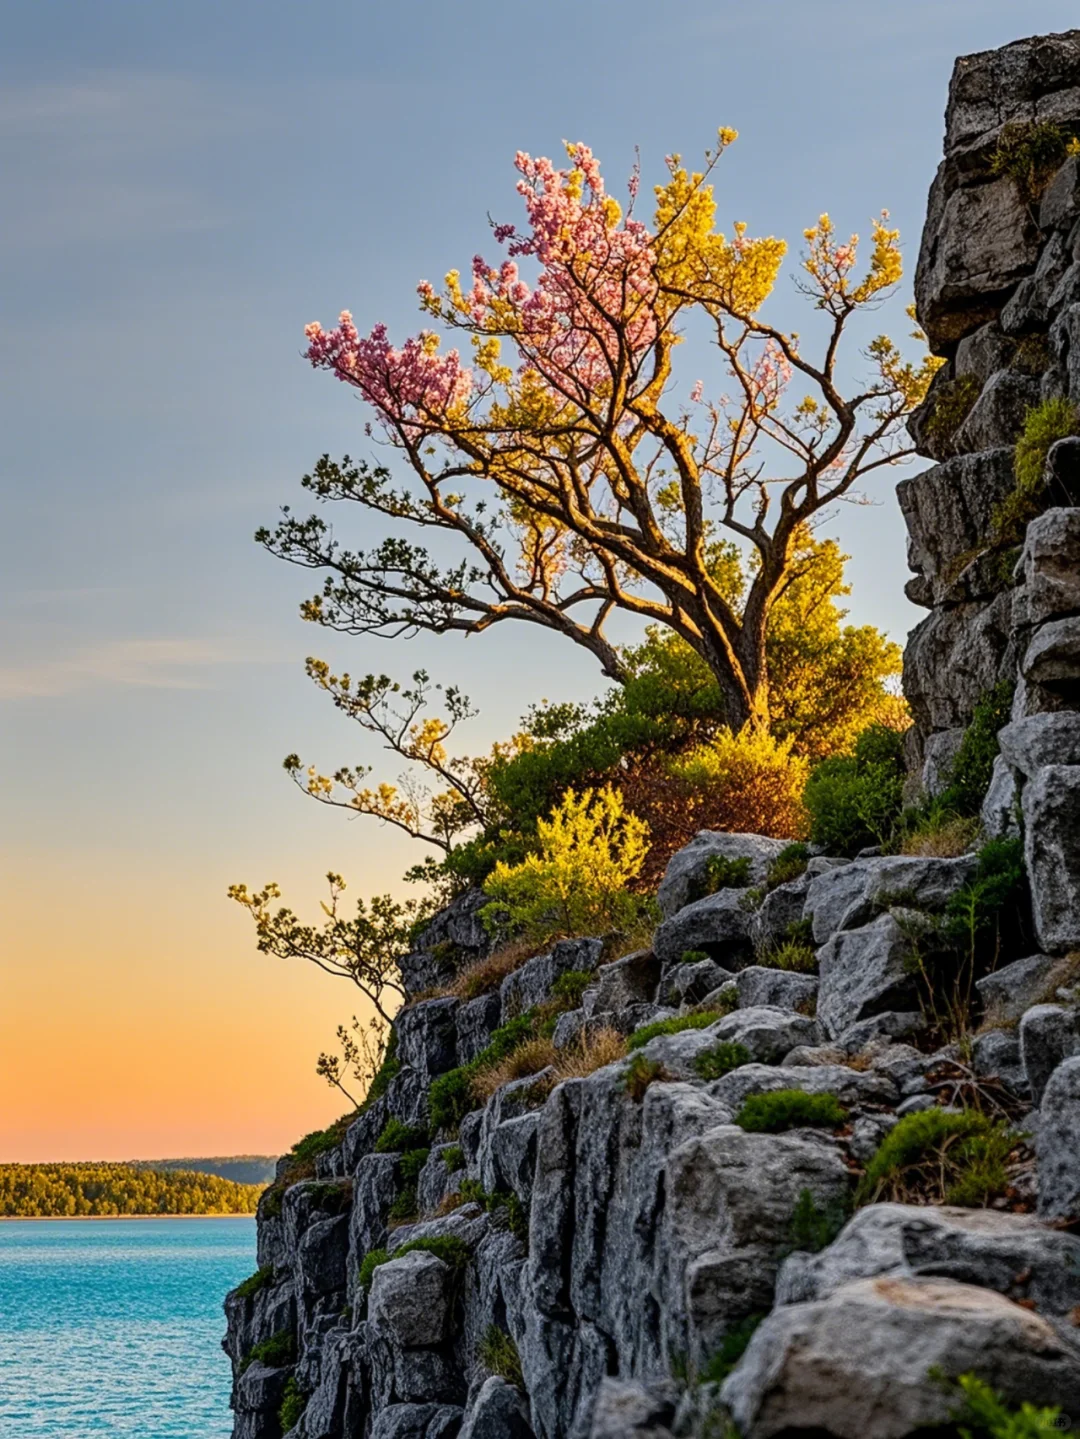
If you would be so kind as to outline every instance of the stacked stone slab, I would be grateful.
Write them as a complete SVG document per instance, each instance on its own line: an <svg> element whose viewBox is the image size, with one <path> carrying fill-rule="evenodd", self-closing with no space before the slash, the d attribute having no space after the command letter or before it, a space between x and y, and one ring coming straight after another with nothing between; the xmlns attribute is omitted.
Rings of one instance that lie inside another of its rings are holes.
<svg viewBox="0 0 1080 1439"><path fill-rule="evenodd" d="M995 533L995 509L1013 490L1013 446L1031 405L1061 397L1080 405L1080 156L1068 157L1037 199L1023 194L1014 178L992 174L991 159L1005 128L1051 122L1080 135L1080 30L961 58L954 69L946 117L945 154L932 186L916 277L917 312L934 352L945 359L925 404L910 423L917 445L937 465L897 486L909 537L909 598L931 611L908 638L903 685L914 714L923 784L931 793L940 786L978 700L1001 679L1017 683L1012 725L984 814L991 833L1013 829L1022 813L1040 946L1058 954L1080 945L1080 522L1080 439L1061 439L1049 452L1046 479L1052 508L1029 524L1021 552L1006 549ZM944 424L960 394L962 422Z"/></svg>

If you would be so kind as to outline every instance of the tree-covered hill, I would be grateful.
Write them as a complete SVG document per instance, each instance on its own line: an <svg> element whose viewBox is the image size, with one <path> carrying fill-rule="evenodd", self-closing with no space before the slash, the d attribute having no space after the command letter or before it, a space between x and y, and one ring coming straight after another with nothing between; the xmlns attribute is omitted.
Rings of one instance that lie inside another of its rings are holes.
<svg viewBox="0 0 1080 1439"><path fill-rule="evenodd" d="M132 1161L135 1167L165 1171L184 1171L206 1175L213 1175L245 1185L267 1185L273 1181L277 1162L277 1156L261 1155L237 1155L221 1157L177 1158Z"/></svg>
<svg viewBox="0 0 1080 1439"><path fill-rule="evenodd" d="M107 1216L253 1214L262 1186L257 1184L242 1184L212 1175L180 1171L166 1171L112 1163L0 1164L0 1217L102 1217Z"/></svg>

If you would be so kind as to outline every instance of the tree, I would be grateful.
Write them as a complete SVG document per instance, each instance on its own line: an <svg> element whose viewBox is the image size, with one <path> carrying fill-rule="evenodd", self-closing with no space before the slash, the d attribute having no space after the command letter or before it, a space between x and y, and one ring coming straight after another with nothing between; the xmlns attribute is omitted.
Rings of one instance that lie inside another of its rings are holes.
<svg viewBox="0 0 1080 1439"><path fill-rule="evenodd" d="M364 1026L354 1014L350 1027L339 1025L336 1032L342 1054L321 1052L316 1065L316 1073L332 1087L338 1089L351 1104L358 1107L362 1098L368 1094L386 1055L386 1022L378 1015L373 1015ZM345 1080L351 1074L361 1086L361 1098L354 1097L346 1087Z"/></svg>
<svg viewBox="0 0 1080 1439"><path fill-rule="evenodd" d="M399 957L408 952L411 928L420 915L416 902L399 903L387 895L373 897L368 905L359 899L355 917L349 920L338 911L346 885L342 876L329 873L330 901L321 905L326 921L321 927L303 924L288 907L273 909L270 902L280 898L281 891L275 882L252 894L244 884L230 885L227 895L250 911L255 923L258 951L283 958L303 958L330 975L351 980L368 999L383 1022L390 1024L395 1007L394 996L401 1002L409 998L399 967Z"/></svg>
<svg viewBox="0 0 1080 1439"><path fill-rule="evenodd" d="M427 329L394 349L382 324L363 337L346 311L332 331L309 324L307 358L357 389L373 410L378 434L403 459L407 481L397 482L385 466L323 456L302 484L321 501L350 501L391 522L394 533L365 551L345 549L322 518L285 516L257 537L274 555L327 573L321 592L302 606L306 619L352 634L477 633L511 619L558 631L597 656L607 676L622 682L627 665L605 630L615 610L669 627L702 659L720 686L730 727L768 729L771 715L766 639L770 614L788 584L797 545L811 519L885 465L913 452L902 433L903 419L921 400L938 361L907 362L884 335L869 345L870 379L846 398L837 372L842 340L852 315L875 305L901 278L898 232L875 220L871 260L863 278L855 280L857 236L841 244L827 215L807 231L801 286L825 318L824 351L815 362L803 353L799 339L760 318L787 249L776 238L751 239L740 222L730 239L717 230L711 175L736 133L723 129L701 172L691 173L672 155L650 227L635 216L638 171L631 176L627 214L606 192L598 162L586 145L570 145L568 170L519 152L516 161L528 224L493 227L506 256L498 266L476 257L469 289L452 270L440 294L427 282L418 287L422 309L445 329L469 336L472 365ZM677 344L692 323L704 324L733 388L730 400L712 383L681 392L673 364ZM715 575L716 536L723 530L749 548L757 560L742 605L735 608ZM443 564L399 529L460 541L466 557ZM517 353L513 367L501 358L504 341ZM794 378L810 393L789 399ZM527 282L517 262L536 272Z"/></svg>

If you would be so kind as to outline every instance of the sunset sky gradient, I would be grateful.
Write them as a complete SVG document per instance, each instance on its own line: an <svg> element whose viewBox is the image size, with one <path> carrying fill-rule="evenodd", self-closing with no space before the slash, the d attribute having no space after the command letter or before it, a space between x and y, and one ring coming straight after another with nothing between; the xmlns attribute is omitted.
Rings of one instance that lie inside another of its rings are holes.
<svg viewBox="0 0 1080 1439"><path fill-rule="evenodd" d="M722 123L741 133L717 180L721 215L792 240L827 207L841 230L869 231L869 217L887 205L905 237L909 285L928 186L939 158L947 81L954 56L1076 20L1065 0L1018 7L1003 0L910 0L905 6L688 1L675 8L637 0L389 6L346 0L190 0L172 6L136 0L7 0L0 68L2 326L0 592L0 1162L279 1151L344 1108L314 1073L314 1060L355 1006L345 983L255 953L248 919L224 897L229 882L278 880L296 909L313 912L328 868L343 871L357 895L391 887L419 855L400 837L305 802L280 769L293 749L326 767L375 757L303 676L304 656L405 676L420 664L470 693L483 711L465 738L478 750L509 731L529 702L595 694L601 679L587 657L538 633L391 646L318 634L296 616L312 581L263 555L250 536L283 503L303 504L297 480L322 451L364 453L361 405L300 360L304 323L351 308L362 330L383 319L396 339L419 328L414 284L468 263L487 242L486 214L518 220L513 153L557 154L563 137L590 143L616 192L640 145L646 184L672 149L694 161ZM904 532L887 479L867 507L846 507L833 529L854 553L852 614L901 638L918 616L904 600ZM791 282L782 282L773 314L800 328ZM879 323L904 337L906 289Z"/></svg>

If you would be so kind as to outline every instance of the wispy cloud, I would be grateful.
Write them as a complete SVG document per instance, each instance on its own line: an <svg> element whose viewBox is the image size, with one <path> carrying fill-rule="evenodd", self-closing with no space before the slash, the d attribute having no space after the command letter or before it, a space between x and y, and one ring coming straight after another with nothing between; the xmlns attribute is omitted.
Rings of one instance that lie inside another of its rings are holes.
<svg viewBox="0 0 1080 1439"><path fill-rule="evenodd" d="M182 233L216 227L228 221L227 203L213 195L202 175L199 160L267 122L257 108L201 80L181 75L97 71L62 84L10 85L0 93L0 154L5 174L5 196L0 237L9 250L106 242L136 235Z"/></svg>
<svg viewBox="0 0 1080 1439"><path fill-rule="evenodd" d="M237 637L224 640L213 638L121 639L86 645L63 657L0 665L0 701L63 697L82 690L105 687L131 687L180 690L207 688L212 685L211 671L225 666L282 662L283 657Z"/></svg>

